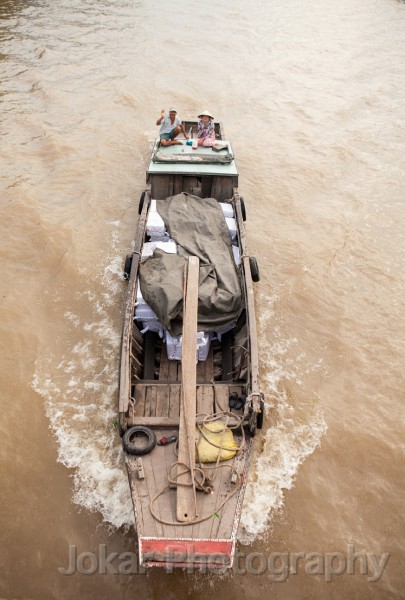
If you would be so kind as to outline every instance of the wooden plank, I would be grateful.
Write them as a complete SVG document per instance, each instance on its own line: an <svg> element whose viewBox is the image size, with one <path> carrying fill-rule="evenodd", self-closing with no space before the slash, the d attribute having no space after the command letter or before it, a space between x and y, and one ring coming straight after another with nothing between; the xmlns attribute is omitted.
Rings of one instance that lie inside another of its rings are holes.
<svg viewBox="0 0 405 600"><path fill-rule="evenodd" d="M141 386L137 384L136 386L135 384L135 411L136 415L144 417L145 405L146 386Z"/></svg>
<svg viewBox="0 0 405 600"><path fill-rule="evenodd" d="M194 189L199 187L199 182L197 177L191 176L183 176L183 190L184 192L193 194L194 193Z"/></svg>
<svg viewBox="0 0 405 600"><path fill-rule="evenodd" d="M220 201L231 199L233 195L233 190L234 184L233 177L213 176L211 195L215 198Z"/></svg>
<svg viewBox="0 0 405 600"><path fill-rule="evenodd" d="M183 176L181 175L174 175L173 178L173 195L175 195L180 194L183 190Z"/></svg>
<svg viewBox="0 0 405 600"><path fill-rule="evenodd" d="M170 400L169 413L169 417L174 417L179 419L180 411L180 404L181 384L170 384Z"/></svg>
<svg viewBox="0 0 405 600"><path fill-rule="evenodd" d="M195 464L195 432L196 410L196 349L199 281L199 258L193 256L188 259L187 277L185 279L184 305L183 312L182 355L182 370L183 376L180 412L179 449L178 459L179 463L177 495L177 519L182 522L188 522L194 520L196 516L196 494L194 483L193 471ZM188 465L188 472L183 473L184 465Z"/></svg>
<svg viewBox="0 0 405 600"><path fill-rule="evenodd" d="M138 328L136 324L134 322L132 329L132 336L133 338L136 342L140 350L142 350L143 338L143 337Z"/></svg>
<svg viewBox="0 0 405 600"><path fill-rule="evenodd" d="M168 417L169 413L170 397L169 399L170 391L169 386L156 386L156 417Z"/></svg>
<svg viewBox="0 0 405 600"><path fill-rule="evenodd" d="M176 489L169 489L169 491L165 492L167 521L176 522ZM175 468L170 469L171 465L177 461L177 457L175 453L175 444L171 444L164 447L164 455L166 471L166 480L175 473ZM173 540L182 536L181 527L178 529L174 526L172 527L165 524L164 533L167 537L173 536ZM162 432L164 436L165 434L166 433ZM166 435L170 435L167 432Z"/></svg>
<svg viewBox="0 0 405 600"><path fill-rule="evenodd" d="M136 327L133 322L133 314L136 290L136 285L141 245L142 247L145 232L149 200L149 195L146 190L143 209L139 219L135 241L131 271L127 293L123 323L121 346L119 389L119 413L127 413L131 386L130 377L130 347L132 335L136 335Z"/></svg>
<svg viewBox="0 0 405 600"><path fill-rule="evenodd" d="M212 197L212 187L213 177L211 176L203 176L201 182L201 197L203 198Z"/></svg>
<svg viewBox="0 0 405 600"><path fill-rule="evenodd" d="M130 354L132 360L134 364L132 365L135 372L140 372L142 367L141 363L138 359L133 353L132 350Z"/></svg>
<svg viewBox="0 0 405 600"><path fill-rule="evenodd" d="M157 393L156 386L152 385L147 387L145 402L145 417L156 417L156 397Z"/></svg>
<svg viewBox="0 0 405 600"><path fill-rule="evenodd" d="M155 527L158 536L163 536L163 526L161 522L153 517L149 509L149 503L164 486L165 482L160 473L155 473L152 456L153 452L143 457L143 464L145 476L145 481L147 484L149 496L147 510L143 509L143 513L145 530L145 535L148 535L148 528L151 532ZM162 508L162 504L157 500L154 504L154 508L159 518L163 518L166 516L165 512Z"/></svg>
<svg viewBox="0 0 405 600"><path fill-rule="evenodd" d="M214 387L211 385L199 385L197 388L197 414L202 414L209 415L213 414L214 410Z"/></svg>
<svg viewBox="0 0 405 600"><path fill-rule="evenodd" d="M246 447L238 452L233 459L232 463L239 475L239 484L230 483L230 472L224 473L222 485L224 496L228 493L232 493L235 489L235 485L239 486L239 491L227 502L221 512L220 518L213 525L211 533L213 537L226 538L231 537L235 522L235 516L241 517L235 513L241 511L241 506L238 507L241 492L242 480L245 475L246 461L248 461L249 453ZM235 440L239 447L242 442L242 436L235 434Z"/></svg>
<svg viewBox="0 0 405 600"><path fill-rule="evenodd" d="M128 425L132 428L132 425L142 425L145 427L179 427L180 423L179 417L172 417L168 415L167 417L162 416L152 417L149 416L141 417L135 414L134 420L131 415L128 421Z"/></svg>
<svg viewBox="0 0 405 600"><path fill-rule="evenodd" d="M169 186L171 182L171 177L167 175L160 175L150 174L151 192L151 197L155 199L164 199L171 195L169 192Z"/></svg>
<svg viewBox="0 0 405 600"><path fill-rule="evenodd" d="M229 387L230 386L226 385L219 384L214 386L215 400L215 412L225 411L229 411Z"/></svg>
<svg viewBox="0 0 405 600"><path fill-rule="evenodd" d="M144 535L148 532L146 535L157 535L159 534L155 520L153 519L149 509L150 496L150 492L148 487L148 483L145 479L141 480L136 477L137 469L135 457L131 457L127 454L125 459L127 466L132 497L136 518L136 522L138 535Z"/></svg>
<svg viewBox="0 0 405 600"><path fill-rule="evenodd" d="M177 460L174 451L174 445L156 446L154 450L149 455L154 476L154 483L157 491L163 490L168 484L168 473L170 465ZM170 496L173 496L175 506L175 494L167 488L154 503L154 509L158 508L161 518L166 521L175 521L175 513L171 507L171 500ZM167 525L166 523L162 523L163 532L161 537L167 537L171 538L175 533L174 526ZM169 433L157 429L156 434L158 440ZM170 456L170 460L166 458Z"/></svg>

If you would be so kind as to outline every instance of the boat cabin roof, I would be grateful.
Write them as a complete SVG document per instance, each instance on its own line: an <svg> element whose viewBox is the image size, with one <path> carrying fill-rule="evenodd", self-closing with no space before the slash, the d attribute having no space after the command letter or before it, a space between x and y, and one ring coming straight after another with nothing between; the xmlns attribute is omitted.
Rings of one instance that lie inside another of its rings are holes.
<svg viewBox="0 0 405 600"><path fill-rule="evenodd" d="M207 175L218 176L234 176L238 174L231 145L229 141L218 140L218 144L225 147L217 152L210 147L199 146L197 149L193 149L191 145L187 145L183 138L181 145L161 146L158 137L155 142L151 153L151 157L147 171L148 174L161 175L173 174L198 176Z"/></svg>

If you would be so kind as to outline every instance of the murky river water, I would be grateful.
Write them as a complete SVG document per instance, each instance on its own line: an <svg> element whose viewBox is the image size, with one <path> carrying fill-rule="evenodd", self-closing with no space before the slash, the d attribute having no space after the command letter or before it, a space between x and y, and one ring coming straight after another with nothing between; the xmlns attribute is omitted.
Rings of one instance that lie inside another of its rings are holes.
<svg viewBox="0 0 405 600"><path fill-rule="evenodd" d="M404 598L404 360L404 279L403 275L405 168L405 3L394 0L257 1L171 2L120 0L0 0L1 196L0 200L1 306L1 548L0 597L23 599L202 598L213 594L222 598ZM200 110L211 109L233 143L248 215L247 228L251 253L258 257L262 278L256 289L261 355L261 378L267 404L266 429L258 438L244 509L236 570L221 576L211 574L113 573L122 568L122 553L136 549L131 505L119 437L115 430L118 357L124 289L121 264L134 236L139 195L145 184L145 169L160 110L175 104L181 117L194 119ZM69 577L58 570L68 568L69 546L75 546L82 567ZM103 568L102 552L119 554Z"/></svg>

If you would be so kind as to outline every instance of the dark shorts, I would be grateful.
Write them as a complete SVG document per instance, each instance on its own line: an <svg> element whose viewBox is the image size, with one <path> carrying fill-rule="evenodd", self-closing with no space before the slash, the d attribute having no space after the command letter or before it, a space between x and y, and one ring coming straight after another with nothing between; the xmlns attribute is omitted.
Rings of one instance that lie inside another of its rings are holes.
<svg viewBox="0 0 405 600"><path fill-rule="evenodd" d="M172 131L168 133L164 133L160 134L160 140L164 139L167 140L172 140L174 136L174 128Z"/></svg>

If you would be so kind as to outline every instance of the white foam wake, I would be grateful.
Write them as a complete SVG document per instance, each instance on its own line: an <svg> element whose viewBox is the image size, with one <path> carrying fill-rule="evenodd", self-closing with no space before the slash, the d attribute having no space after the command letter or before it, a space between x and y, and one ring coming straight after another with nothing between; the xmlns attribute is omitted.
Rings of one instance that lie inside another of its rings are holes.
<svg viewBox="0 0 405 600"><path fill-rule="evenodd" d="M290 355L289 348L297 346L297 339L283 340L276 326L272 328L271 342L267 341L265 333L276 320L271 307L278 298L262 296L261 301L261 313L259 330L261 334L260 344L262 359L264 358L266 373L262 384L265 395L266 417L263 432L263 445L257 449L261 433L255 440L256 445L245 496L240 527L238 537L240 542L248 544L266 532L274 512L282 507L285 491L290 489L301 465L307 456L314 452L326 430L326 425L319 402L314 393L312 404L305 403L305 410L297 410L288 399L286 393L281 387L282 382L292 381L301 386L302 369L306 374L312 369L305 363L305 368L302 354L294 360ZM317 371L323 362L311 367Z"/></svg>
<svg viewBox="0 0 405 600"><path fill-rule="evenodd" d="M114 255L107 258L107 263L99 278L92 283L92 289L77 293L64 313L63 339L37 358L32 388L45 399L46 413L58 445L58 460L67 467L73 469L74 493L73 501L90 510L100 512L104 520L115 527L128 526L134 522L132 505L121 443L114 423L117 413L118 364L120 333L112 320L110 307L116 303L122 304L122 257ZM114 231L111 246L113 250L118 239Z"/></svg>

